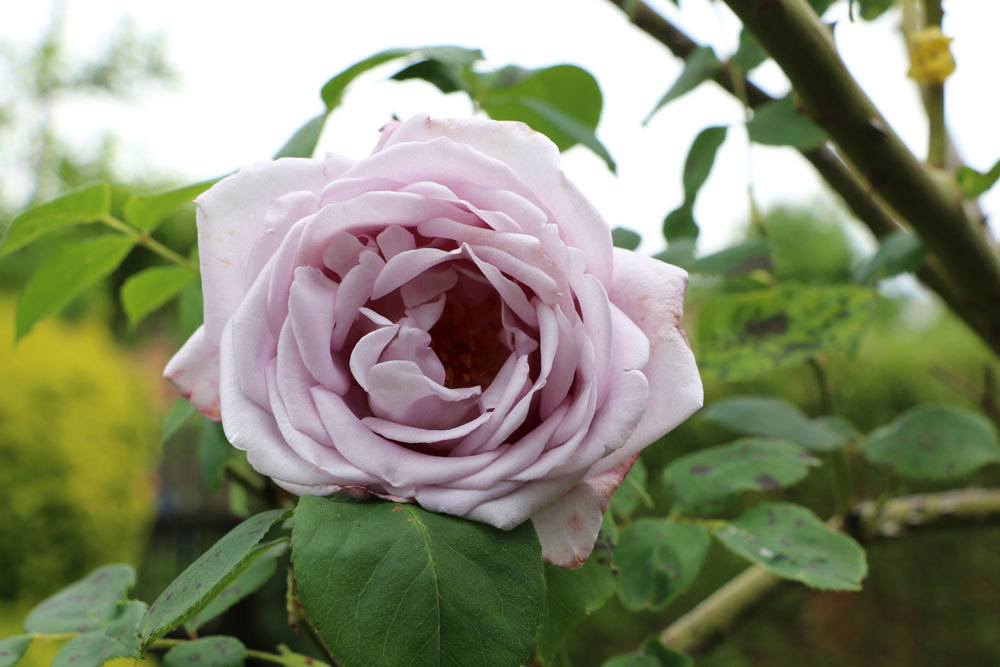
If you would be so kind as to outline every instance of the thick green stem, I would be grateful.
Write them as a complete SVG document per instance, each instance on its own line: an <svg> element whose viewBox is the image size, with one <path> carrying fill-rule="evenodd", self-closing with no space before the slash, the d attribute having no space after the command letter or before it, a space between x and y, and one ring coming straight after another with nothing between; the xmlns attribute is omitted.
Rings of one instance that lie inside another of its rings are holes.
<svg viewBox="0 0 1000 667"><path fill-rule="evenodd" d="M850 512L848 520L831 519L827 525L837 529L850 529L863 541L902 536L907 529L942 524L1000 519L1000 488L994 489L969 489L898 497L882 503L866 502L857 506ZM748 612L762 604L773 591L787 582L760 565L755 565L746 569L660 633L662 643L686 652L704 651L716 642L723 633Z"/></svg>
<svg viewBox="0 0 1000 667"><path fill-rule="evenodd" d="M879 239L903 228L889 207L872 185L862 179L849 161L843 160L827 146L800 152L864 225ZM917 275L926 286L938 294L953 312L960 317L985 341L1000 354L1000 336L996 324L997 316L960 297L948 278L943 266L937 257L931 256ZM641 0L608 0L624 11L635 25L665 46L677 57L685 58L701 46ZM771 96L744 77L742 87L746 94L738 95L729 72L721 70L714 78L716 83L754 108L774 100Z"/></svg>
<svg viewBox="0 0 1000 667"><path fill-rule="evenodd" d="M133 227L112 216L106 216L100 219L103 224L135 240L137 244L142 246L170 262L195 273L199 273L199 268L195 263L179 254L156 240L149 234Z"/></svg>
<svg viewBox="0 0 1000 667"><path fill-rule="evenodd" d="M983 230L966 215L961 195L954 183L932 172L913 156L850 74L837 52L830 32L805 0L725 0L783 69L812 118L825 129L847 158L865 175L891 207L902 215L918 233L927 247L940 260L962 308L984 313L986 317L976 318L984 328L980 333L1000 354L1000 280L1000 260Z"/></svg>

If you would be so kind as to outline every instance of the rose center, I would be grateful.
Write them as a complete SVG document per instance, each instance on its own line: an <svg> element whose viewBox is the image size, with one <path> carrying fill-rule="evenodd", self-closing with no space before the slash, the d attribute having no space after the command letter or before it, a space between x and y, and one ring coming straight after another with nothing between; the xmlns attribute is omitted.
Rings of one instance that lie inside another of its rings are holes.
<svg viewBox="0 0 1000 667"><path fill-rule="evenodd" d="M448 298L442 316L430 330L432 350L436 353L445 369L445 386L450 388L480 385L484 388L489 385L511 352L501 341L500 333L502 328L499 299L495 295L474 305L455 298Z"/></svg>

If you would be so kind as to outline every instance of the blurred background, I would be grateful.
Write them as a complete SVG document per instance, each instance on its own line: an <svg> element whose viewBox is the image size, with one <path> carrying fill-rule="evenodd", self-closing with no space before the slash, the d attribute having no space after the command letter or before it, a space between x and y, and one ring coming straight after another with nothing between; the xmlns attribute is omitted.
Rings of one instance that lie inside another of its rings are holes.
<svg viewBox="0 0 1000 667"><path fill-rule="evenodd" d="M113 182L115 207L132 192L156 190L217 176L270 156L319 105L318 87L330 76L363 56L388 47L442 43L482 48L488 65L576 63L596 75L605 97L598 134L620 165L617 176L582 146L565 153L564 169L612 223L640 231L643 251L662 250L662 216L680 203L683 160L693 136L706 125L742 123L740 105L712 86L702 86L643 125L641 121L680 71L680 63L603 0L456 2L281 3L181 2L136 5L120 0L0 4L0 223L5 224L21 209L98 178ZM161 444L160 423L177 396L159 377L163 364L185 335L183 309L199 308L192 296L130 330L115 298L122 277L150 260L139 252L106 284L75 301L60 320L45 323L14 346L12 306L25 279L51 252L53 236L0 263L0 461L0 637L15 631L25 608L103 562L139 563L139 597L150 601L173 576L253 507L239 487L201 477L197 452L209 435L190 424ZM1000 564L1000 529L976 529L974 534L953 528L870 547L871 574L861 594L820 594L789 587L697 664L717 666L811 665L837 667L872 664L895 666L1000 665L1000 589L991 583ZM786 397L811 415L827 411L826 400L864 431L884 423L906 407L931 400L978 405L995 381L997 365L976 338L905 275L884 284L859 340L829 359L831 396L822 396L808 367L769 369L737 383L706 373L707 403L733 393L765 393ZM838 204L795 150L748 145L742 130L730 133L697 205L700 255L764 233L770 246L758 269L780 282L826 285L846 283L873 248L872 238ZM993 0L951 0L945 22L959 68L948 83L948 118L958 152L972 168L987 169L1000 154L1000 96L995 95L995 25L1000 24L1000 4ZM915 88L905 75L908 64L895 9L873 22L848 21L846 2L829 10L843 55L868 93L918 155L925 151L926 123ZM319 148L358 157L372 150L378 128L394 114L470 115L468 97L443 94L423 81L390 82L378 68L358 81L328 123ZM631 648L737 572L741 563L717 548L706 577L663 613L627 616L615 600L585 623L568 651L569 665L591 665ZM283 612L284 580L280 578L236 608L220 628L257 648L284 642L307 649L309 641L288 631ZM727 55L736 48L740 25L723 5L706 0L654 4L697 38ZM652 479L671 458L730 438L696 418L643 455ZM698 314L713 307L719 278L692 279L689 327L696 347L709 345L716 332ZM173 214L156 236L185 253L194 246L193 211ZM818 477L788 494L827 515L828 480ZM780 71L770 62L754 72L754 80L778 96L788 89ZM1000 188L980 202L993 224L1000 209ZM747 188L751 185L763 215L751 226ZM878 490L886 483L875 472L861 470L861 481ZM35 664L49 664L44 646L31 649Z"/></svg>

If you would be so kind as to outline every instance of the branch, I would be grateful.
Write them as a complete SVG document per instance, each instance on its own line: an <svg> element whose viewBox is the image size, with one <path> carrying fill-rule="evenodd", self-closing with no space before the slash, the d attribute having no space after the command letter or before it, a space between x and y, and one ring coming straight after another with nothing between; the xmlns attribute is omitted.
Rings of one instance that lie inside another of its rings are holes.
<svg viewBox="0 0 1000 667"><path fill-rule="evenodd" d="M800 152L861 222L866 225L876 238L880 239L903 228L890 212L888 207L868 183L864 182L851 167L842 160L827 146ZM917 273L921 281L941 298L953 312L961 318L996 351L1000 353L1000 334L992 326L992 317L987 313L969 308L957 295L947 279L942 267L935 257L931 257ZM633 24L661 43L677 57L684 59L700 46L682 31L650 7L642 0L608 0L627 14ZM741 74L734 77L732 68L728 67L720 71L712 78L716 83L739 99L744 99L751 108L756 108L775 99Z"/></svg>
<svg viewBox="0 0 1000 667"><path fill-rule="evenodd" d="M901 536L907 529L935 525L1000 518L1000 488L994 489L969 489L899 497L880 504L871 501L858 505L844 522L834 517L827 525L854 533L862 542ZM703 651L713 645L739 618L760 605L781 585L788 583L760 565L753 565L725 584L694 608L661 632L660 639L664 644L685 652Z"/></svg>
<svg viewBox="0 0 1000 667"><path fill-rule="evenodd" d="M1000 354L1000 278L1000 260L983 230L967 216L958 186L925 168L905 146L847 70L836 51L832 35L805 0L725 0L783 70L814 120L825 129L844 155L873 184L885 201L915 229L929 250L939 259L962 311L981 314L966 321L975 321L980 335Z"/></svg>

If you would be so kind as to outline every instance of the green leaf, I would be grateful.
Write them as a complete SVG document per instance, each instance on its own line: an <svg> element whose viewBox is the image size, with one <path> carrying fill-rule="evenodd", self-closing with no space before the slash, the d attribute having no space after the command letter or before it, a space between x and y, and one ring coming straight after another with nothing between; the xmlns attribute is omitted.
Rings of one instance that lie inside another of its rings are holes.
<svg viewBox="0 0 1000 667"><path fill-rule="evenodd" d="M160 441L161 445L165 444L188 420L196 414L197 410L190 402L183 398L179 398L174 404L168 412L164 419Z"/></svg>
<svg viewBox="0 0 1000 667"><path fill-rule="evenodd" d="M187 339L201 326L203 319L203 298L200 280L196 279L195 281L186 285L180 293L178 304L178 334L181 339Z"/></svg>
<svg viewBox="0 0 1000 667"><path fill-rule="evenodd" d="M636 459L635 463L611 499L609 509L617 519L627 519L637 510L640 504L648 508L652 508L654 504L646 489L648 476L646 468L641 459Z"/></svg>
<svg viewBox="0 0 1000 667"><path fill-rule="evenodd" d="M641 236L636 232L630 229L623 227L615 227L612 231L612 240L614 246L628 250L635 250L641 244Z"/></svg>
<svg viewBox="0 0 1000 667"><path fill-rule="evenodd" d="M658 667L693 667L693 660L687 655L681 652L675 650L663 644L658 639L654 638L647 641L643 648L644 655L655 657L658 661Z"/></svg>
<svg viewBox="0 0 1000 667"><path fill-rule="evenodd" d="M859 267L854 276L855 281L862 284L868 284L903 273L914 272L923 265L927 254L925 246L917 235L911 232L899 230L881 240L876 252L871 259Z"/></svg>
<svg viewBox="0 0 1000 667"><path fill-rule="evenodd" d="M271 510L256 515L244 521L228 533L180 574L161 594L151 606L142 623L140 634L144 646L180 626L199 612L236 578L259 558L267 553L267 549L257 549L257 545L274 526L288 516L289 512L285 510Z"/></svg>
<svg viewBox="0 0 1000 667"><path fill-rule="evenodd" d="M799 581L811 587L826 590L859 590L867 569L864 550L852 539L825 526L809 509L789 503L763 503L750 509L736 520L715 532L715 537L729 549L738 555L761 565L783 578Z"/></svg>
<svg viewBox="0 0 1000 667"><path fill-rule="evenodd" d="M538 651L545 665L554 664L557 654L568 636L586 617L601 608L614 593L616 588L616 578L606 563L599 562L597 558L592 557L578 570L570 570L548 564L544 567L546 587L545 611L538 633Z"/></svg>
<svg viewBox="0 0 1000 667"><path fill-rule="evenodd" d="M365 58L353 64L327 81L321 89L321 97L328 111L332 111L341 104L346 87L356 78L362 74L382 64L411 54L414 49L402 48L395 48L379 52Z"/></svg>
<svg viewBox="0 0 1000 667"><path fill-rule="evenodd" d="M706 181L710 173L718 151L725 139L728 128L720 126L704 128L695 138L686 157L683 174L684 202L668 215L663 224L664 235L667 240L674 240L682 238L696 238L700 232L693 217L693 210L698 193Z"/></svg>
<svg viewBox="0 0 1000 667"><path fill-rule="evenodd" d="M667 248L663 251L654 256L657 259L684 268L688 268L693 264L696 248L696 239L690 236L684 235L679 236L681 237L669 239ZM694 224L692 219L691 224Z"/></svg>
<svg viewBox="0 0 1000 667"><path fill-rule="evenodd" d="M896 4L896 0L858 0L860 7L860 15L864 20L871 21L878 18Z"/></svg>
<svg viewBox="0 0 1000 667"><path fill-rule="evenodd" d="M140 601L130 600L118 611L117 616L107 624L106 628L85 633L69 641L59 652L52 663L52 667L99 667L110 660L118 658L137 658L141 655L137 632L139 624L146 611L146 604Z"/></svg>
<svg viewBox="0 0 1000 667"><path fill-rule="evenodd" d="M404 48L389 49L374 54L355 63L327 81L321 89L321 97L329 112L333 110L342 102L344 92L349 84L360 75L382 64L408 56L422 56L444 62L461 63L471 63L483 58L480 50L451 46L440 46L438 47Z"/></svg>
<svg viewBox="0 0 1000 667"><path fill-rule="evenodd" d="M769 396L734 396L714 403L701 413L701 417L736 433L783 439L796 443L813 451L828 451L838 448L847 440L842 427L834 426L828 423L810 419L795 406L784 400Z"/></svg>
<svg viewBox="0 0 1000 667"><path fill-rule="evenodd" d="M861 452L866 460L888 468L901 477L918 480L940 480L961 478L988 464L1000 462L1000 444L996 429L991 422L978 413L955 406L928 404L907 410L891 422L869 434L862 444Z"/></svg>
<svg viewBox="0 0 1000 667"><path fill-rule="evenodd" d="M278 561L288 550L286 542L282 541L264 547L259 557L196 614L185 623L185 628L189 634L195 633L204 624L221 615L233 606L258 590L273 576L277 568Z"/></svg>
<svg viewBox="0 0 1000 667"><path fill-rule="evenodd" d="M660 643L657 639L653 638L647 641L643 646L642 653L615 657L603 663L602 667L693 667L694 663L690 657Z"/></svg>
<svg viewBox="0 0 1000 667"><path fill-rule="evenodd" d="M314 154L329 114L329 111L323 111L307 121L300 127L296 131L278 151L274 154L273 159L293 157L304 158L311 158Z"/></svg>
<svg viewBox="0 0 1000 667"><path fill-rule="evenodd" d="M247 657L247 652L244 644L235 638L227 636L209 636L194 641L181 644L172 648L164 656L163 667L240 667L244 664Z"/></svg>
<svg viewBox="0 0 1000 667"><path fill-rule="evenodd" d="M727 126L714 126L703 129L696 137L690 148L685 161L683 176L683 183L685 200L693 205L699 191L706 181L712 169L718 151L727 136Z"/></svg>
<svg viewBox="0 0 1000 667"><path fill-rule="evenodd" d="M742 74L747 74L768 59L768 55L766 51L760 44L750 31L743 27L740 34L738 47L736 53L731 57L731 62L739 68Z"/></svg>
<svg viewBox="0 0 1000 667"><path fill-rule="evenodd" d="M956 176L959 186L966 198L973 199L977 198L991 189L1000 178L1000 159L986 172L979 172L968 167L963 166L958 169Z"/></svg>
<svg viewBox="0 0 1000 667"><path fill-rule="evenodd" d="M121 287L120 298L130 326L134 328L144 319L178 295L186 285L194 281L197 276L187 268L172 266L155 266L131 275Z"/></svg>
<svg viewBox="0 0 1000 667"><path fill-rule="evenodd" d="M702 569L710 543L710 535L700 526L675 523L662 519L641 518L625 527L621 532L614 554L614 566L619 572L618 596L624 607L630 611L661 610L690 587Z"/></svg>
<svg viewBox="0 0 1000 667"><path fill-rule="evenodd" d="M716 512L727 499L746 491L772 491L792 486L806 477L810 468L821 463L794 443L777 439L745 438L726 445L704 449L676 459L663 472L663 480L678 508L685 513L694 515Z"/></svg>
<svg viewBox="0 0 1000 667"><path fill-rule="evenodd" d="M715 253L698 258L691 267L692 271L704 274L717 275L737 275L756 269L770 269L770 244L764 239L752 239L730 247Z"/></svg>
<svg viewBox="0 0 1000 667"><path fill-rule="evenodd" d="M162 222L165 218L185 204L189 204L199 195L216 183L220 179L214 178L164 192L133 196L126 203L124 207L124 216L126 221L133 226L148 233L153 232Z"/></svg>
<svg viewBox="0 0 1000 667"><path fill-rule="evenodd" d="M17 635L0 640L0 667L14 667L21 659L27 651L32 641L32 637L27 635Z"/></svg>
<svg viewBox="0 0 1000 667"><path fill-rule="evenodd" d="M693 216L693 206L689 203L684 203L665 217L663 224L663 234L665 239L670 242L688 240L694 241L701 232ZM690 261L693 261L694 248L692 246Z"/></svg>
<svg viewBox="0 0 1000 667"><path fill-rule="evenodd" d="M705 373L726 381L741 381L784 367L799 365L820 354L849 348L856 343L864 329L877 295L871 290L853 286L811 286L794 283L786 283L774 287L737 293L717 293L706 301L699 315L697 331L700 369Z"/></svg>
<svg viewBox="0 0 1000 667"><path fill-rule="evenodd" d="M42 236L72 226L97 221L110 213L111 187L105 183L100 183L71 192L21 213L12 222L7 232L5 241L0 233L0 258L9 255Z"/></svg>
<svg viewBox="0 0 1000 667"><path fill-rule="evenodd" d="M573 65L558 65L532 70L509 66L493 72L475 74L475 99L490 117L497 120L514 120L523 122L547 136L563 151L577 144L582 144L603 159L613 173L617 168L609 153L596 137L595 132L601 114L603 99L598 83L589 72Z"/></svg>
<svg viewBox="0 0 1000 667"><path fill-rule="evenodd" d="M465 90L466 84L462 77L462 70L438 60L428 59L411 64L394 74L391 79L398 81L417 79L425 81L432 84L445 94Z"/></svg>
<svg viewBox="0 0 1000 667"><path fill-rule="evenodd" d="M671 102L679 98L715 76L722 64L710 47L701 47L692 52L686 59L682 72L679 76L642 122L646 124L658 111Z"/></svg>
<svg viewBox="0 0 1000 667"><path fill-rule="evenodd" d="M81 242L63 246L29 279L18 301L16 317L16 338L21 339L40 321L59 312L83 291L114 271L125 258L134 245L133 238L117 235L108 235Z"/></svg>
<svg viewBox="0 0 1000 667"><path fill-rule="evenodd" d="M101 567L93 571L84 578L47 598L31 610L25 621L25 630L30 633L52 633L85 632L101 628L115 616L119 601L125 599L128 590L135 584L135 572L131 566L123 564L114 564Z"/></svg>
<svg viewBox="0 0 1000 667"><path fill-rule="evenodd" d="M821 146L828 140L825 131L800 112L796 107L793 99L791 95L763 105L754 111L753 117L747 125L748 134L751 141L759 144L781 146L790 146L803 150L807 150Z"/></svg>
<svg viewBox="0 0 1000 667"><path fill-rule="evenodd" d="M453 664L462 665L518 666L527 660L544 603L545 591L540 547L529 522L507 532L483 524L428 512L414 505L386 503L360 503L314 497L302 497L295 512L292 537L292 562L303 608L322 640L344 667Z"/></svg>
<svg viewBox="0 0 1000 667"><path fill-rule="evenodd" d="M225 466L235 450L226 439L221 423L205 420L200 435L198 443L198 460L203 482L210 492L215 492L220 488L224 475Z"/></svg>

